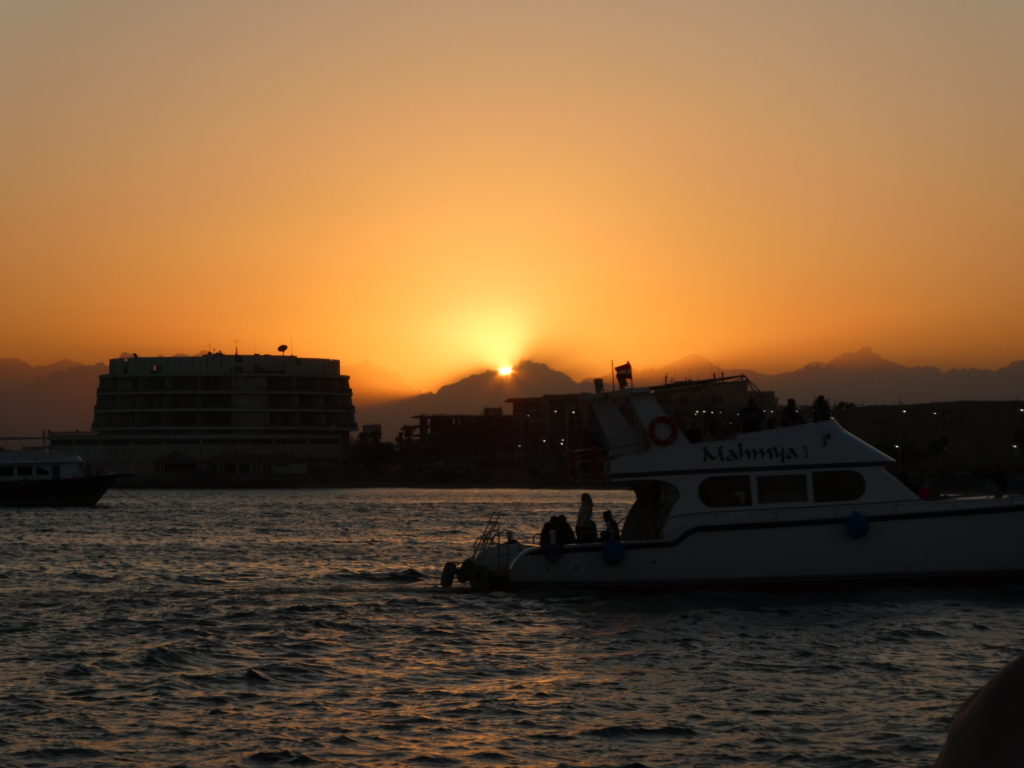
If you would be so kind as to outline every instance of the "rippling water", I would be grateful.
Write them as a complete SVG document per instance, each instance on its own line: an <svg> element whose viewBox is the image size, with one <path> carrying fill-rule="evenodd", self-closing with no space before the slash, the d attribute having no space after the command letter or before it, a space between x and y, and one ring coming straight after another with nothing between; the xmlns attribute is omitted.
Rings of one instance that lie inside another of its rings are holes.
<svg viewBox="0 0 1024 768"><path fill-rule="evenodd" d="M575 514L578 492L373 490L121 492L113 490L99 508L83 510L0 510L0 764L7 766L259 766L292 765L387 766L928 766L939 750L949 718L961 700L1024 647L1024 592L1011 588L976 590L893 589L802 595L715 593L604 594L576 591L479 594L437 587L440 565L465 555L490 512L502 509L517 532L532 532L553 513ZM628 496L595 492L597 507L625 510Z"/></svg>

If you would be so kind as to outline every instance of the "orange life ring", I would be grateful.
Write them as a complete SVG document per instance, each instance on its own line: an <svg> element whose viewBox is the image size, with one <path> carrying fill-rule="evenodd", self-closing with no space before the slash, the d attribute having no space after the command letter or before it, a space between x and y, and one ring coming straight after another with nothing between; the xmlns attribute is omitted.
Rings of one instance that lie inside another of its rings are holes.
<svg viewBox="0 0 1024 768"><path fill-rule="evenodd" d="M669 416L659 416L651 420L648 427L648 436L651 442L658 446L667 446L673 443L676 439L678 435L678 428L675 422ZM670 428L667 436L659 436L659 426L664 424Z"/></svg>

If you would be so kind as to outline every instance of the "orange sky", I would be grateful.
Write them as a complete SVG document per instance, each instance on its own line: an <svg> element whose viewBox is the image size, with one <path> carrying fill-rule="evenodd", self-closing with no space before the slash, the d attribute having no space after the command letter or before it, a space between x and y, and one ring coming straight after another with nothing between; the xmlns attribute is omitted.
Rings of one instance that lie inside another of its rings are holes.
<svg viewBox="0 0 1024 768"><path fill-rule="evenodd" d="M611 359L650 368L694 352L723 365L775 372L870 345L882 355L908 365L997 367L1024 356L1024 9L1020 2L556 2L273 2L10 0L0 5L0 131L1 355L45 364L63 358L95 363L128 351L150 356L213 349L270 352L284 342L298 354L370 362L399 372L417 389L433 389L460 374L531 358L582 377L605 371Z"/></svg>

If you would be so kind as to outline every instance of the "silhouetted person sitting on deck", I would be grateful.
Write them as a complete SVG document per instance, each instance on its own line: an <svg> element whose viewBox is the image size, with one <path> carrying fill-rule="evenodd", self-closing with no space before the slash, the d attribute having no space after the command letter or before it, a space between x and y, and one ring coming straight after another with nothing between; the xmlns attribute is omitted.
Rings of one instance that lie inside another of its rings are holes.
<svg viewBox="0 0 1024 768"><path fill-rule="evenodd" d="M603 517L605 528L601 535L601 540L604 541L618 540L620 537L619 527L610 510L604 510Z"/></svg>
<svg viewBox="0 0 1024 768"><path fill-rule="evenodd" d="M586 509L581 508L577 522L575 532L578 543L587 543L596 542L598 538L597 526L592 517L592 502L590 507Z"/></svg>
<svg viewBox="0 0 1024 768"><path fill-rule="evenodd" d="M593 501L591 495L585 492L581 494L581 500L579 509L577 514L576 527L579 528L581 522L585 519L591 519L593 510Z"/></svg>
<svg viewBox="0 0 1024 768"><path fill-rule="evenodd" d="M742 432L750 432L758 431L762 428L763 410L758 405L755 399L750 397L747 405L740 413Z"/></svg>
<svg viewBox="0 0 1024 768"><path fill-rule="evenodd" d="M553 515L542 527L540 534L540 543L542 547L552 547L559 543L559 538L557 530L557 518Z"/></svg>
<svg viewBox="0 0 1024 768"><path fill-rule="evenodd" d="M797 406L793 398L789 398L786 407L782 412L781 419L783 426L791 426L804 423L805 421L801 415Z"/></svg>
<svg viewBox="0 0 1024 768"><path fill-rule="evenodd" d="M540 535L540 547L549 561L556 562L560 559L564 545L566 542L563 537L557 516L552 516L542 527Z"/></svg>
<svg viewBox="0 0 1024 768"><path fill-rule="evenodd" d="M815 400L813 405L814 413L814 421L823 421L829 419L831 416L831 410L827 399L822 395L818 395Z"/></svg>
<svg viewBox="0 0 1024 768"><path fill-rule="evenodd" d="M575 535L564 514L560 515L555 518L555 528L557 532L559 541L564 544L570 544L575 543Z"/></svg>

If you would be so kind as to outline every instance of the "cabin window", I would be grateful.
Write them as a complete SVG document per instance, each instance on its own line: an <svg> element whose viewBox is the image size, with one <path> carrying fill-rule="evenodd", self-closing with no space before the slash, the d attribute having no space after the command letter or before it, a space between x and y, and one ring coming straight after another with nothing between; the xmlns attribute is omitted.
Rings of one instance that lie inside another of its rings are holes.
<svg viewBox="0 0 1024 768"><path fill-rule="evenodd" d="M701 482L699 489L699 497L704 504L709 507L721 507L746 506L751 504L751 488L750 477L745 475L738 475L734 476L717 476L707 478Z"/></svg>
<svg viewBox="0 0 1024 768"><path fill-rule="evenodd" d="M35 474L39 476L49 476L50 474L49 470L45 467L38 467L38 465L35 469Z"/></svg>
<svg viewBox="0 0 1024 768"><path fill-rule="evenodd" d="M859 472L851 470L813 472L814 501L823 502L848 501L859 499L865 493L865 480Z"/></svg>
<svg viewBox="0 0 1024 768"><path fill-rule="evenodd" d="M757 478L758 498L760 504L804 502L808 500L806 476L802 474L793 474L791 475L765 475Z"/></svg>
<svg viewBox="0 0 1024 768"><path fill-rule="evenodd" d="M10 476L14 474L14 468L10 466L0 466L0 476Z"/></svg>
<svg viewBox="0 0 1024 768"><path fill-rule="evenodd" d="M30 476L32 473L32 466L17 466L17 472L18 476Z"/></svg>

